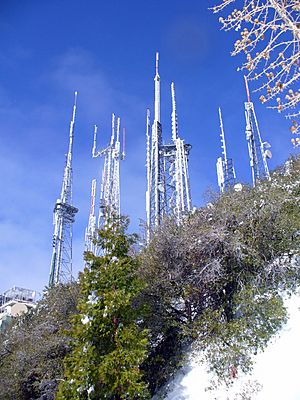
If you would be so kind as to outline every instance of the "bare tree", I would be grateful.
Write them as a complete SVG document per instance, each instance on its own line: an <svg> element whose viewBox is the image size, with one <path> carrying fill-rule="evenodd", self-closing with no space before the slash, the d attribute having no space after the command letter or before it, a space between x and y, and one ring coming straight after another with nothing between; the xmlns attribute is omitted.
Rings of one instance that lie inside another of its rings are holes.
<svg viewBox="0 0 300 400"><path fill-rule="evenodd" d="M219 18L223 30L227 31L231 30L240 31L240 37L234 44L233 56L245 52L246 60L239 69L248 71L247 76L249 80L258 80L257 91L261 91L260 99L262 103L269 102L269 107L285 113L286 116L292 120L291 132L297 135L300 131L300 126L295 119L300 116L299 104L300 100L299 80L300 74L300 0L223 0L222 3L212 8L214 13L224 12L227 7L229 12ZM300 137L291 140L294 145L300 145Z"/></svg>

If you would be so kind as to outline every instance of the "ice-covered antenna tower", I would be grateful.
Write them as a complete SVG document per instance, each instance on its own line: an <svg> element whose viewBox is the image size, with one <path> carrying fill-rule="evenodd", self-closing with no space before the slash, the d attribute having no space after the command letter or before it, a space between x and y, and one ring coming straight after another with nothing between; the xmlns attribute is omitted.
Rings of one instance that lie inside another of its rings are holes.
<svg viewBox="0 0 300 400"><path fill-rule="evenodd" d="M245 102L246 133L246 138L248 142L248 148L250 160L250 164L252 173L252 178L253 186L255 186L258 180L266 179L270 179L269 169L267 163L267 158L271 158L272 155L269 149L271 145L267 142L262 142L257 120L253 104L250 100L250 95L246 76L244 76L247 96L247 102Z"/></svg>
<svg viewBox="0 0 300 400"><path fill-rule="evenodd" d="M173 189L173 195L171 198L171 205L170 203L171 211L176 216L178 223L182 214L191 211L192 206L191 201L190 183L189 179L188 162L188 158L191 147L189 144L184 144L184 140L179 137L175 92L175 86L173 82L171 84L172 110L172 139L175 146L175 152L170 161L175 165L168 170L172 173ZM174 198L176 202L172 202Z"/></svg>
<svg viewBox="0 0 300 400"><path fill-rule="evenodd" d="M54 223L53 246L51 265L50 269L49 286L55 285L59 283L65 283L72 280L72 225L75 219L75 215L79 210L72 205L72 155L73 149L74 129L77 101L77 92L75 92L74 104L73 109L72 119L70 123L69 138L69 145L68 152L66 156L66 162L62 187L60 198L56 202L54 209Z"/></svg>
<svg viewBox="0 0 300 400"><path fill-rule="evenodd" d="M217 165L216 163L217 171L218 183L221 194L225 191L231 190L234 186L236 177L233 162L231 158L227 158L226 144L222 118L221 109L219 108L220 132L221 144L222 152L222 156L217 159Z"/></svg>
<svg viewBox="0 0 300 400"><path fill-rule="evenodd" d="M162 139L162 128L160 118L160 78L158 70L158 64L159 56L156 52L155 87L154 116L151 135L150 132L150 111L147 109L146 136L146 158L147 180L146 203L147 225L147 240L149 241L156 227L160 225L165 215L174 215L178 223L183 213L191 211L191 200L188 167L188 157L191 146L183 141L178 134L178 130L176 104L174 83L171 84L172 106L172 143L168 144L163 144Z"/></svg>
<svg viewBox="0 0 300 400"><path fill-rule="evenodd" d="M92 158L102 157L104 158L104 162L103 166L100 193L100 198L97 223L96 220L95 203L96 181L94 180L92 184L92 198L91 203L94 204L91 208L89 223L87 229L88 235L86 235L85 246L87 251L91 251L97 253L99 249L96 249L93 244L93 240L96 234L96 230L104 226L112 216L120 216L120 160L125 160L125 129L123 129L123 148L121 153L120 138L120 118L116 119L115 114L112 114L112 130L109 145L98 152L96 149L97 133L97 126L95 126L94 133L94 137L92 153Z"/></svg>
<svg viewBox="0 0 300 400"><path fill-rule="evenodd" d="M166 192L164 172L164 163L162 151L162 128L160 120L160 78L158 68L159 54L156 52L156 64L154 81L155 83L154 118L152 126L152 134L150 140L150 124L149 111L147 111L147 175L148 181L147 185L146 202L147 221L148 231L148 238L153 229L161 224L163 216L166 211Z"/></svg>
<svg viewBox="0 0 300 400"><path fill-rule="evenodd" d="M95 245L94 240L96 237L96 221L95 208L96 186L96 179L92 179L91 198L90 212L89 216L88 225L86 229L85 236L85 251L89 251L93 253L95 253Z"/></svg>

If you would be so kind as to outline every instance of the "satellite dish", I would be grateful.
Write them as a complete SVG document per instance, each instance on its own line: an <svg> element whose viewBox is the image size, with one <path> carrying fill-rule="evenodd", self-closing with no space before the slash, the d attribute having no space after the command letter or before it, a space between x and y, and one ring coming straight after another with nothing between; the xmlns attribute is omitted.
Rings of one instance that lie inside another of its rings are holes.
<svg viewBox="0 0 300 400"><path fill-rule="evenodd" d="M266 142L263 143L263 144L265 148L265 149L269 149L271 147L270 143Z"/></svg>
<svg viewBox="0 0 300 400"><path fill-rule="evenodd" d="M264 154L266 158L271 159L272 157L272 152L271 151L267 149L268 150L265 150Z"/></svg>

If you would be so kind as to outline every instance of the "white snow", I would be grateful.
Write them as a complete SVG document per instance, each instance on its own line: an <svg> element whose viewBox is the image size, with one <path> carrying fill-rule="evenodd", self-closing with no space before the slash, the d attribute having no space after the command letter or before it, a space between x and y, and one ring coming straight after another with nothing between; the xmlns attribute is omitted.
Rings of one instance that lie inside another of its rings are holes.
<svg viewBox="0 0 300 400"><path fill-rule="evenodd" d="M91 319L89 316L85 315L81 320L82 325L83 324L87 324Z"/></svg>
<svg viewBox="0 0 300 400"><path fill-rule="evenodd" d="M95 291L93 291L88 297L88 302L86 303L93 305L97 303L99 299L99 297L97 296Z"/></svg>
<svg viewBox="0 0 300 400"><path fill-rule="evenodd" d="M255 363L252 375L241 376L237 379L229 390L223 387L213 391L204 390L210 385L209 376L204 365L200 365L196 360L197 356L194 356L175 376L168 386L169 390L167 394L161 395L153 398L153 400L162 398L166 400L238 400L243 399L239 394L250 386L258 383L262 386L260 391L251 397L254 400L300 400L300 394L299 362L300 362L300 295L295 295L285 301L290 317L287 324L280 333L280 335L271 342L263 353L258 354L255 359Z"/></svg>

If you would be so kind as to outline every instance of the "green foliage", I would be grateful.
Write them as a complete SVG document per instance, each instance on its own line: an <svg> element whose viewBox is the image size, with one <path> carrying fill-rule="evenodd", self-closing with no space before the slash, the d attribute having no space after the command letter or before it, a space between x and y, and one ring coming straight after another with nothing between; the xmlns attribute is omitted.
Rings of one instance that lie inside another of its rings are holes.
<svg viewBox="0 0 300 400"><path fill-rule="evenodd" d="M86 253L86 268L80 275L80 284L63 285L51 288L35 310L17 319L0 337L0 400L53 400L56 391L56 400L145 399L156 392L183 363L188 346L199 350L219 379L228 382L232 380L232 368L248 372L252 368L252 355L264 348L285 322L287 317L282 298L284 294L294 292L300 281L299 263L300 219L299 205L300 191L300 158L295 158L273 173L271 182L261 181L255 189L245 186L241 192L230 192L221 196L213 195L208 205L187 216L180 225L168 218L158 230L152 241L139 255L133 254L132 247L136 241L136 235L126 235L127 219L121 218L99 232L99 241L103 254L99 257Z"/></svg>
<svg viewBox="0 0 300 400"><path fill-rule="evenodd" d="M63 360L69 349L69 338L61 330L70 328L69 317L76 312L76 307L79 293L77 283L62 285L49 289L44 295L43 299L38 303L37 308L17 318L5 331L0 334L0 399L11 400L24 400L33 399L53 400L56 389L63 373Z"/></svg>
<svg viewBox="0 0 300 400"><path fill-rule="evenodd" d="M258 291L251 288L246 288L236 294L233 305L234 317L226 321L224 319L224 310L214 310L208 309L198 318L194 325L198 337L194 344L196 349L202 349L203 360L207 360L211 371L216 372L219 379L226 382L230 382L231 378L229 373L232 366L238 366L244 373L249 372L253 364L252 359L252 354L256 354L259 350L263 350L268 343L271 337L279 331L287 319L286 309L284 308L282 298L276 293L262 291L261 296Z"/></svg>
<svg viewBox="0 0 300 400"><path fill-rule="evenodd" d="M245 186L241 192L230 192L220 196L215 196L207 206L186 217L179 227L173 220L167 220L141 255L142 262L141 275L149 284L144 293L151 308L157 311L150 322L150 336L154 345L169 340L167 332L175 326L179 352L181 343L194 342L198 348L205 350L204 355L212 368L222 380L230 377L230 368L235 367L245 371L251 369L251 356L259 349L263 349L271 338L286 321L286 314L281 297L283 293L293 292L300 282L299 263L299 233L300 219L299 198L300 186L299 181L300 159L296 158L289 161L284 168L279 169L272 174L272 181L262 181L253 189ZM165 365L172 363L173 357L167 355L160 371L167 377L169 372Z"/></svg>
<svg viewBox="0 0 300 400"><path fill-rule="evenodd" d="M126 235L127 220L123 218L113 221L103 229L99 231L99 242L102 248L102 256L98 257L91 254L86 255L88 265L80 276L80 285L82 298L78 306L79 314L73 317L73 326L69 333L73 339L72 353L65 358L65 380L61 383L56 400L95 399L123 399L148 398L148 393L139 367L147 355L147 330L140 328L138 319L141 315L141 308L135 305L135 301L144 286L137 275L138 261L129 255L130 246L135 241L136 237L132 235Z"/></svg>

